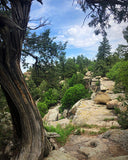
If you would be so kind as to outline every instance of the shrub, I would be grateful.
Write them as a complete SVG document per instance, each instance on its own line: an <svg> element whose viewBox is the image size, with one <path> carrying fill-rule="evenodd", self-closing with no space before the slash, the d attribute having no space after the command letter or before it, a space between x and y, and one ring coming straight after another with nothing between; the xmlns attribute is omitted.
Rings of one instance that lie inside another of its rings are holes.
<svg viewBox="0 0 128 160"><path fill-rule="evenodd" d="M71 132L75 130L75 127L74 126L70 124L68 125L64 128L63 129L59 123L56 127L52 126L50 126L44 125L45 128L47 132L55 132L59 134L61 136L55 139L61 144L64 145L68 137L71 133Z"/></svg>
<svg viewBox="0 0 128 160"><path fill-rule="evenodd" d="M57 89L54 89L50 88L49 90L44 93L42 98L41 101L45 102L47 105L49 109L52 105L53 105L57 104L59 99L59 93Z"/></svg>
<svg viewBox="0 0 128 160"><path fill-rule="evenodd" d="M88 94L88 90L85 90L85 89L84 85L80 84L78 84L74 85L73 87L71 87L68 89L67 90L64 95L61 101L62 103L62 109L70 109L72 106L74 104L79 100L82 98L85 98Z"/></svg>
<svg viewBox="0 0 128 160"><path fill-rule="evenodd" d="M48 108L45 102L38 102L37 106L40 112L42 119L47 112L48 112Z"/></svg>
<svg viewBox="0 0 128 160"><path fill-rule="evenodd" d="M48 85L46 81L44 79L39 86L38 87L38 88L40 92L40 94L41 94L48 89Z"/></svg>
<svg viewBox="0 0 128 160"><path fill-rule="evenodd" d="M121 62L117 62L107 74L107 77L115 81L118 86L119 83L119 86L123 86L126 92L127 90L128 92L128 61L119 61Z"/></svg>
<svg viewBox="0 0 128 160"><path fill-rule="evenodd" d="M72 78L69 79L69 86L71 87L75 85L76 84L84 84L85 82L83 79L84 75L81 73L76 73L78 74L73 74Z"/></svg>
<svg viewBox="0 0 128 160"><path fill-rule="evenodd" d="M126 110L122 111L118 108L115 108L115 113L117 114L118 120L117 118L119 125L120 123L121 128L126 129L128 129L128 106L126 103L125 105L125 109Z"/></svg>

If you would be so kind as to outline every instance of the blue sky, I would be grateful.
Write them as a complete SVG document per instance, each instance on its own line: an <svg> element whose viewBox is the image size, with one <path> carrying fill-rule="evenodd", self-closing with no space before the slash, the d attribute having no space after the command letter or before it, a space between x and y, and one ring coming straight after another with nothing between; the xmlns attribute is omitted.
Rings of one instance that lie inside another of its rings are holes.
<svg viewBox="0 0 128 160"><path fill-rule="evenodd" d="M43 5L42 5L38 2L35 0L32 4L30 15L30 19L37 19L41 17L44 18L49 18L50 23L52 24L38 29L36 32L38 33L43 32L45 29L50 28L51 30L51 36L53 36L57 37L56 41L61 41L63 42L68 41L68 43L66 51L66 57L75 57L82 54L88 58L92 60L94 59L97 53L97 50L99 45L102 40L102 36L100 35L96 36L94 33L94 28L90 28L88 25L89 19L85 22L84 26L82 26L85 16L85 15L77 4L73 4L73 0L43 0ZM110 20L111 27L108 31L108 37L110 44L112 47L112 52L117 48L118 44L126 44L122 34L123 29L125 29L127 25L127 23L125 23L117 24L113 22L112 17ZM37 25L36 22L32 21L28 23L30 24L28 25L32 27Z"/></svg>

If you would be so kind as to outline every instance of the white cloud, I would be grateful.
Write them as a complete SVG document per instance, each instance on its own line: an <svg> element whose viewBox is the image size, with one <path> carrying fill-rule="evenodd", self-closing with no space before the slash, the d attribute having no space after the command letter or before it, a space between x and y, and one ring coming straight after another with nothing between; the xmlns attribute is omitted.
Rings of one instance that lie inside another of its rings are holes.
<svg viewBox="0 0 128 160"><path fill-rule="evenodd" d="M75 48L91 49L92 51L97 49L99 45L102 40L102 36L100 35L95 35L94 32L94 28L90 28L86 23L82 28L80 25L67 26L67 29L64 28L58 33L57 38L58 40L63 41L68 41L68 46L77 47ZM113 51L117 48L118 44L126 44L126 42L124 38L123 37L122 31L126 28L127 24L128 23L121 22L123 23L119 24L114 23L112 20L110 21L111 27L107 32L108 32L108 36L107 37L110 43L111 46L112 44L112 51Z"/></svg>
<svg viewBox="0 0 128 160"><path fill-rule="evenodd" d="M66 30L62 31L63 34L60 34L58 35L58 39L62 41L68 41L68 44L77 48L79 48L92 47L96 45L97 43L98 42L102 40L102 36L100 35L96 36L94 33L94 30L87 25L86 25L82 27L78 25L73 25L75 26L71 26Z"/></svg>
<svg viewBox="0 0 128 160"><path fill-rule="evenodd" d="M36 18L42 17L44 15L48 17L52 17L53 22L52 20L53 25L50 27L54 27L54 31L58 32L57 36L56 34L57 40L65 42L66 41L68 41L68 47L73 48L80 48L91 51L96 53L99 45L102 40L102 36L100 35L96 36L94 33L94 28L90 28L86 22L83 27L81 27L81 19L84 20L84 16L85 16L83 12L79 10L81 10L77 4L75 0L73 5L72 6L73 1L64 0L63 2L58 1L54 1L54 4L52 0L45 0L43 6L38 3L36 2L38 1L33 1L33 6L31 11L31 17ZM122 32L125 27L126 29L127 23L115 24L111 16L110 21L111 27L112 28L108 29L108 35L107 37L110 43L111 46L112 44L112 51L113 51L117 48L118 44L126 44L125 40L124 40ZM72 10L72 12L74 7L75 12L71 13L77 13L76 16L76 21L73 21L73 18L68 15L69 12L68 11ZM67 19L70 17L69 23L68 24L66 23L65 19ZM61 18L59 17L63 18L61 20L60 18L58 22L58 17ZM28 24L31 26L35 24ZM65 17L63 16L61 15L65 15ZM85 21L87 22L88 21L90 20ZM33 7L36 6L35 8ZM62 20L62 24L61 22ZM59 21L59 25L58 23Z"/></svg>

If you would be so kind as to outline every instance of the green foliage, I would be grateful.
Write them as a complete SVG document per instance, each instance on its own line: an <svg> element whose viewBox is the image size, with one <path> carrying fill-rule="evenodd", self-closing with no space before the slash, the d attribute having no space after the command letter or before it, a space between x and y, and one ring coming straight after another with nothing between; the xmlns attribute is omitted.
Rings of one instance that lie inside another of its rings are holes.
<svg viewBox="0 0 128 160"><path fill-rule="evenodd" d="M109 68L107 66L105 61L103 60L98 60L95 64L94 70L93 71L95 76L100 76L104 77L105 75L109 70Z"/></svg>
<svg viewBox="0 0 128 160"><path fill-rule="evenodd" d="M118 45L118 49L117 47L115 54L116 53L117 56L121 59L128 60L128 45Z"/></svg>
<svg viewBox="0 0 128 160"><path fill-rule="evenodd" d="M48 89L48 85L46 81L44 79L39 86L38 88L41 95L42 93L43 95L43 91L44 92Z"/></svg>
<svg viewBox="0 0 128 160"><path fill-rule="evenodd" d="M64 128L60 127L62 126L58 124L56 127L44 125L45 128L47 132L55 132L59 134L61 136L55 139L62 145L64 145L68 137L71 133L71 132L75 130L75 127L74 126L70 124L68 125Z"/></svg>
<svg viewBox="0 0 128 160"><path fill-rule="evenodd" d="M91 1L87 0L81 0L77 1L84 13L85 13L86 17L88 17L90 22L89 21L89 26L92 27L92 26L96 28L95 33L96 34L102 33L104 35L106 34L105 29L111 27L110 22L110 20L113 16L113 19L112 20L117 22L118 23L122 23L120 22L125 21L125 23L128 19L126 16L128 14L128 10L127 9L128 5L127 0L122 0L120 1L116 0L112 1L114 0L99 1L95 0ZM108 11L109 9L109 13L108 15Z"/></svg>
<svg viewBox="0 0 128 160"><path fill-rule="evenodd" d="M26 37L23 44L22 54L23 64L26 64L26 58L29 54L30 55L34 58L36 62L35 63L31 69L31 75L33 80L37 87L38 86L39 86L43 79L47 81L50 88L56 87L55 86L59 75L56 69L55 63L58 58L60 55L60 54L64 53L64 51L66 47L67 42L63 44L60 42L55 42L56 37L50 37L50 30L48 29L38 35L36 33L32 33L28 32L26 35Z"/></svg>
<svg viewBox="0 0 128 160"><path fill-rule="evenodd" d="M74 132L75 135L81 135L81 128L77 128Z"/></svg>
<svg viewBox="0 0 128 160"><path fill-rule="evenodd" d="M100 60L106 60L107 57L111 54L110 49L111 51L111 45L110 47L109 42L106 37L105 35L103 38L103 40L104 41L100 42L100 45L98 49L97 57L97 61Z"/></svg>
<svg viewBox="0 0 128 160"><path fill-rule="evenodd" d="M83 79L84 75L81 73L76 73L78 74L73 74L73 76L69 79L68 84L69 82L69 87L71 87L75 85L76 84L84 84L85 82Z"/></svg>
<svg viewBox="0 0 128 160"><path fill-rule="evenodd" d="M53 88L54 89L51 88L43 94L41 101L45 102L47 104L48 108L49 108L53 105L57 104L60 96L59 97L59 93L57 89Z"/></svg>
<svg viewBox="0 0 128 160"><path fill-rule="evenodd" d="M94 71L93 69L94 75L96 75L105 76L108 71L109 71L111 64L111 60L110 56L111 54L110 50L111 48L109 44L109 42L106 37L106 36L103 37L103 41L101 42L100 43L100 47L99 45L97 56L96 54L97 60L95 64Z"/></svg>
<svg viewBox="0 0 128 160"><path fill-rule="evenodd" d="M76 74L78 66L76 64L74 59L72 58L68 58L65 64L65 76L66 78L70 78L74 75L72 74Z"/></svg>
<svg viewBox="0 0 128 160"><path fill-rule="evenodd" d="M109 128L101 127L99 132L97 133L100 134L101 134L109 130L107 129Z"/></svg>
<svg viewBox="0 0 128 160"><path fill-rule="evenodd" d="M48 112L48 108L46 103L44 102L38 102L37 106L40 112L42 119L47 112Z"/></svg>
<svg viewBox="0 0 128 160"><path fill-rule="evenodd" d="M91 128L97 128L99 126L92 124L85 124L80 127Z"/></svg>
<svg viewBox="0 0 128 160"><path fill-rule="evenodd" d="M110 122L108 121L114 121L116 119L112 118L104 118L104 121Z"/></svg>
<svg viewBox="0 0 128 160"><path fill-rule="evenodd" d="M36 86L33 80L31 78L25 82L27 82L27 85L32 96L34 100L37 100L40 96L40 91Z"/></svg>
<svg viewBox="0 0 128 160"><path fill-rule="evenodd" d="M121 127L115 126L111 126L110 129L119 129Z"/></svg>
<svg viewBox="0 0 128 160"><path fill-rule="evenodd" d="M127 102L126 105L124 101L124 104L125 110L123 111L118 108L115 108L115 113L117 114L118 120L117 118L119 125L120 123L121 128L126 129L128 129L128 106Z"/></svg>
<svg viewBox="0 0 128 160"><path fill-rule="evenodd" d="M107 74L107 77L115 81L118 86L118 84L122 86L123 86L125 91L128 91L128 61L119 61L121 62L117 62Z"/></svg>
<svg viewBox="0 0 128 160"><path fill-rule="evenodd" d="M89 132L90 135L98 135L106 132L107 130L108 132L108 128L103 127L102 126L98 132L92 131Z"/></svg>
<svg viewBox="0 0 128 160"><path fill-rule="evenodd" d="M59 63L57 67L58 67L59 75L60 75L62 80L66 79L65 78L65 69L66 57L66 53L65 52L61 52L59 56Z"/></svg>
<svg viewBox="0 0 128 160"><path fill-rule="evenodd" d="M65 109L65 108L70 109L71 108L73 104L74 104L79 100L82 98L85 98L87 96L88 92L89 91L85 90L85 87L81 84L77 84L75 85L72 87L71 87L68 89L67 90L64 95L61 101L62 103L62 107L60 108Z"/></svg>
<svg viewBox="0 0 128 160"><path fill-rule="evenodd" d="M100 86L100 81L97 81L96 84L96 86Z"/></svg>
<svg viewBox="0 0 128 160"><path fill-rule="evenodd" d="M87 69L91 62L90 60L82 55L78 55L80 56L77 56L76 61L77 66L78 64L78 71L84 74L85 74L86 69Z"/></svg>

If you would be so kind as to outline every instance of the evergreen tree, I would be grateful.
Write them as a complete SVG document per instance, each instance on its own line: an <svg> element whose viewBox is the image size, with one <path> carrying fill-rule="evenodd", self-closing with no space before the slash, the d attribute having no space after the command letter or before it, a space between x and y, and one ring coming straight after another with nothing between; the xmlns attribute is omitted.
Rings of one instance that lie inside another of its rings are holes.
<svg viewBox="0 0 128 160"><path fill-rule="evenodd" d="M111 45L110 47L109 42L107 38L106 37L105 35L103 38L103 40L104 41L100 42L100 46L99 46L97 55L96 58L97 56L97 61L102 60L106 61L107 57L111 54L110 49L111 51Z"/></svg>
<svg viewBox="0 0 128 160"><path fill-rule="evenodd" d="M111 49L111 45L110 47L109 42L106 37L105 35L103 38L103 40L104 41L100 42L100 47L99 45L97 56L96 54L97 60L95 66L94 72L96 76L97 75L105 76L109 69L111 65L110 57L111 53L110 51Z"/></svg>
<svg viewBox="0 0 128 160"><path fill-rule="evenodd" d="M11 16L5 16L3 12L0 15L0 75L0 83L5 94L9 108L10 108L14 130L15 144L19 144L13 148L15 148L14 155L11 159L20 160L26 159L27 160L43 159L43 157L47 155L49 151L49 143L47 143L47 139L45 135L45 131L44 131L41 117L33 100L29 92L23 76L20 68L20 64L22 43L24 39L29 19L29 14L31 6L33 0L0 0L1 4L5 9L10 11ZM121 23L122 20L126 21L128 13L128 4L127 0L121 0L123 1L115 0L107 0L103 1L99 0L100 1L94 0L78 0L83 9L83 11L88 10L90 11L89 15L93 17L96 21L95 25L99 22L102 26L106 26L104 19L108 21L110 13L108 13L108 9L114 15L114 19ZM36 0L39 2L42 4L42 0Z"/></svg>
<svg viewBox="0 0 128 160"><path fill-rule="evenodd" d="M36 60L36 62L31 70L32 74L32 78L37 87L38 86L39 86L42 80L46 80L51 87L53 87L55 86L55 82L57 82L57 77L58 79L59 74L57 74L55 64L56 60L61 56L61 58L64 53L65 55L64 51L66 47L67 42L63 44L60 41L59 43L55 42L55 37L50 37L50 31L51 30L47 29L39 35L36 35L36 33L28 33L26 36L24 43L23 50L22 50L24 57L24 61L25 63L26 56L30 55L31 56Z"/></svg>
<svg viewBox="0 0 128 160"><path fill-rule="evenodd" d="M77 72L78 66L77 64L76 66L75 59L76 58L68 58L65 64L65 77L67 78L71 78L73 75L74 74Z"/></svg>
<svg viewBox="0 0 128 160"><path fill-rule="evenodd" d="M61 79L64 79L65 77L65 67L66 59L66 55L65 57L66 53L65 52L61 52L60 56L59 57L59 62L58 66L59 74L61 77Z"/></svg>

